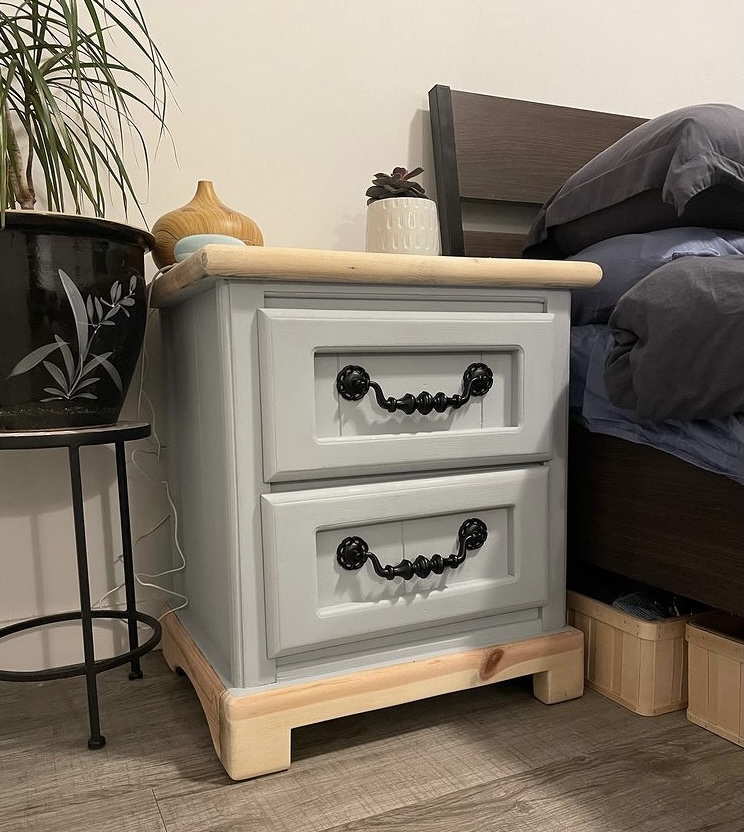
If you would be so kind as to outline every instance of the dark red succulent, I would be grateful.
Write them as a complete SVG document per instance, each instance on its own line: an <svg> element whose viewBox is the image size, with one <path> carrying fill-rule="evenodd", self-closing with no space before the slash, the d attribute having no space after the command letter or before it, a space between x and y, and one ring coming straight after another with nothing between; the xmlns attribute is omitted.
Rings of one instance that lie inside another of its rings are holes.
<svg viewBox="0 0 744 832"><path fill-rule="evenodd" d="M368 205L377 200L398 197L414 197L428 199L423 187L418 183L411 180L423 172L423 168L418 167L409 172L405 167L395 167L391 174L376 173L372 181L372 185L366 192Z"/></svg>

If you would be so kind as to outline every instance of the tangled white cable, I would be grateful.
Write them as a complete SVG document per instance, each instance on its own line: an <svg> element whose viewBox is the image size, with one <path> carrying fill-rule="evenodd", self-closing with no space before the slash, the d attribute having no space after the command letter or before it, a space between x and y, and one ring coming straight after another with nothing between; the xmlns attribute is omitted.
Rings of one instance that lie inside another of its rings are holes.
<svg viewBox="0 0 744 832"><path fill-rule="evenodd" d="M151 400L144 390L148 359L146 345L147 332L150 318L154 311L150 305L151 292L156 278L172 267L166 267L158 270L149 284L147 292L147 307L144 342L137 400L137 417L141 418L144 400L149 410L151 429L151 439L155 444L155 451L133 449L130 456L131 463L152 483L164 486L166 498L170 509L169 513L165 515L147 531L139 535L132 543L133 552L139 543L153 533L172 517L174 526L172 530L174 546L179 557L179 562L176 566L157 573L134 572L135 581L141 586L156 589L179 599L178 604L170 608L159 617L159 619L188 605L188 597L172 589L152 581L178 573L185 569L186 559L178 539L178 514L171 495L167 479L157 479L150 475L137 461L137 455L152 456L160 463L162 446L156 430L156 413ZM124 588L123 581L105 593L93 606L102 607L108 598ZM116 562L123 560L121 554ZM112 607L113 603L106 606Z"/></svg>

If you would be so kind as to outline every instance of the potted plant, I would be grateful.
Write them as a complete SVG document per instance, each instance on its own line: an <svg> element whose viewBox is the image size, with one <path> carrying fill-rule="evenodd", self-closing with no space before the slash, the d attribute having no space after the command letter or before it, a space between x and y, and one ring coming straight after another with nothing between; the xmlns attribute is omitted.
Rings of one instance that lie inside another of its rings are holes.
<svg viewBox="0 0 744 832"><path fill-rule="evenodd" d="M154 43L137 0L18 0L0 3L0 309L0 430L30 430L110 424L116 422L139 355L147 316L143 258L154 242L149 232L104 218L110 193L120 196L125 213L130 199L139 205L126 162L130 140L149 173L147 147L136 117L153 119L162 137L170 73L158 47ZM46 211L36 211L37 192L44 197ZM81 216L86 208L94 217Z"/></svg>
<svg viewBox="0 0 744 832"><path fill-rule="evenodd" d="M423 186L412 180L424 171L420 166L409 172L405 167L395 167L391 174L377 173L372 181L372 186L366 191L367 201L366 250L372 252L437 255L441 252L436 204L426 195Z"/></svg>

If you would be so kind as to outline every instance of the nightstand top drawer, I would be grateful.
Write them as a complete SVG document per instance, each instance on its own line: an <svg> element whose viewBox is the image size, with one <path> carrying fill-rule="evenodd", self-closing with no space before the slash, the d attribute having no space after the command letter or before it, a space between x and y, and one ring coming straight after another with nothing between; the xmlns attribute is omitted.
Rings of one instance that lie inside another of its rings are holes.
<svg viewBox="0 0 744 832"><path fill-rule="evenodd" d="M566 361L566 332L553 313L484 313L263 309L258 314L264 477L269 482L323 477L503 464L548 459L552 453L552 422ZM236 403L236 421L240 425L245 407L255 407L254 401ZM236 326L238 338L246 329Z"/></svg>
<svg viewBox="0 0 744 832"><path fill-rule="evenodd" d="M206 288L218 278L324 283L387 284L535 289L540 288L562 289L588 287L598 282L601 276L601 269L597 264L581 262L387 254L246 246L207 245L157 279L153 286L151 301L154 306L166 306L177 303Z"/></svg>

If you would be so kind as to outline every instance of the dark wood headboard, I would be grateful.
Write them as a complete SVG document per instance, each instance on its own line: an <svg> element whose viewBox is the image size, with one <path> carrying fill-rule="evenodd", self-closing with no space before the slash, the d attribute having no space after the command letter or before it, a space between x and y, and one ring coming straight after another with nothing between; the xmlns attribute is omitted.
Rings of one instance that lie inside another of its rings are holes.
<svg viewBox="0 0 744 832"><path fill-rule="evenodd" d="M645 120L638 118L452 90L448 86L436 85L429 92L429 98L437 194L443 255L520 257L527 231L540 206L567 178L597 154Z"/></svg>

